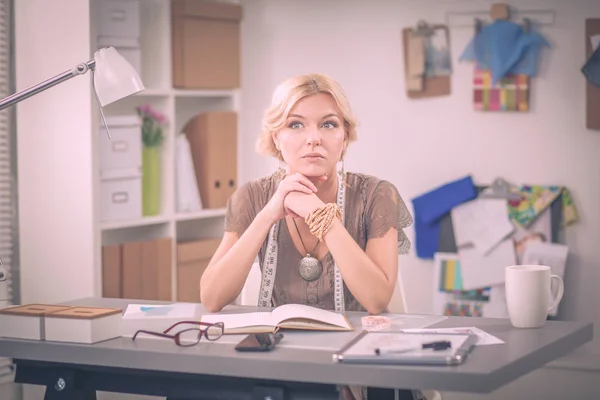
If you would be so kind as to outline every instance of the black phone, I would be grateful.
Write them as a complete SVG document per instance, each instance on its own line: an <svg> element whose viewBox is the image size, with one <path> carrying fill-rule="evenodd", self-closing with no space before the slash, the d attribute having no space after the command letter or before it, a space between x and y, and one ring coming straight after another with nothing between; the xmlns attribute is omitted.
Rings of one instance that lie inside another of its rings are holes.
<svg viewBox="0 0 600 400"><path fill-rule="evenodd" d="M279 333L257 333L248 335L235 346L235 350L239 351L250 352L252 351L257 352L263 351L268 351L272 350L283 337L283 334Z"/></svg>

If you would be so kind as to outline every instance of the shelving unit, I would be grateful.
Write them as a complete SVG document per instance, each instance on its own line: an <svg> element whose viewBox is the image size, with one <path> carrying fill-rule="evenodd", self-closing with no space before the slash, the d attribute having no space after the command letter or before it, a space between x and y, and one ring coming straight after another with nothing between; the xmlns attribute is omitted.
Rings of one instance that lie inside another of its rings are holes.
<svg viewBox="0 0 600 400"><path fill-rule="evenodd" d="M135 108L146 103L166 115L168 125L164 131L164 141L160 148L161 168L161 209L158 215L129 220L99 221L98 228L101 246L131 241L151 240L166 237L173 238L172 259L172 301L177 300L177 243L195 240L222 237L225 209L204 209L196 212L186 213L178 212L176 208L176 179L175 164L176 160L175 139L189 119L200 112L223 110L239 112L239 90L187 90L174 88L171 84L171 30L170 1L166 0L140 0L140 19L141 77L146 89L138 94L119 101L103 109L106 117L136 113ZM98 142L101 135L106 134L98 112L92 135L96 138L95 152L99 152ZM100 196L100 166L96 170L94 186L96 190L95 199ZM90 0L91 16L98 15L93 12L102 0ZM96 34L92 26L90 37L93 50L97 48ZM97 270L102 268L102 253L98 251ZM96 212L100 216L99 203Z"/></svg>

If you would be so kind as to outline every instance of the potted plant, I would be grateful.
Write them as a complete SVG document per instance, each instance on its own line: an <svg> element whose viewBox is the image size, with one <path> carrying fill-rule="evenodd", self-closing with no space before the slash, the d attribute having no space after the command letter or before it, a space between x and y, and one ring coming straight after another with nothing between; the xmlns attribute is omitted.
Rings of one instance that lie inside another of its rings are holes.
<svg viewBox="0 0 600 400"><path fill-rule="evenodd" d="M141 130L143 147L142 152L142 213L144 216L157 215L160 211L160 190L161 184L160 175L160 148L164 138L163 130L166 125L166 116L147 104L137 107L138 114L142 119L142 126Z"/></svg>

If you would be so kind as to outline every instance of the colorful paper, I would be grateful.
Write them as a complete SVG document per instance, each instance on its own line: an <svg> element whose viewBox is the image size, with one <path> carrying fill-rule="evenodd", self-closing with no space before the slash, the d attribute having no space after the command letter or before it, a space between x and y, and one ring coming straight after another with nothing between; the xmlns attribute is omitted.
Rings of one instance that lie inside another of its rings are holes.
<svg viewBox="0 0 600 400"><path fill-rule="evenodd" d="M478 69L477 66L474 70L474 109L482 111L511 111L524 112L529 111L529 85L530 79L528 75L522 74L510 74L503 78L498 83L492 84L491 70Z"/></svg>
<svg viewBox="0 0 600 400"><path fill-rule="evenodd" d="M518 200L509 200L508 205L509 215L512 220L522 226L527 227L546 209L561 195L561 199L563 211L563 226L570 225L578 220L578 214L572 199L571 193L565 187L559 186L524 185L519 188L519 192L522 197Z"/></svg>

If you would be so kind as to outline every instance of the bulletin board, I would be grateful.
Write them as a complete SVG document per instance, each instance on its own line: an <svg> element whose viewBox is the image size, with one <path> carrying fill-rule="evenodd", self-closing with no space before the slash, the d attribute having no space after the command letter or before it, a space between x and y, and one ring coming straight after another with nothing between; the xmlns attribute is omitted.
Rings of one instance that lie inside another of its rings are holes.
<svg viewBox="0 0 600 400"><path fill-rule="evenodd" d="M586 125L588 129L596 130L600 130L600 87L597 87L586 81ZM592 45L590 39L592 36L600 34L600 18L594 19L586 19L585 34L585 38L586 60L592 55Z"/></svg>

